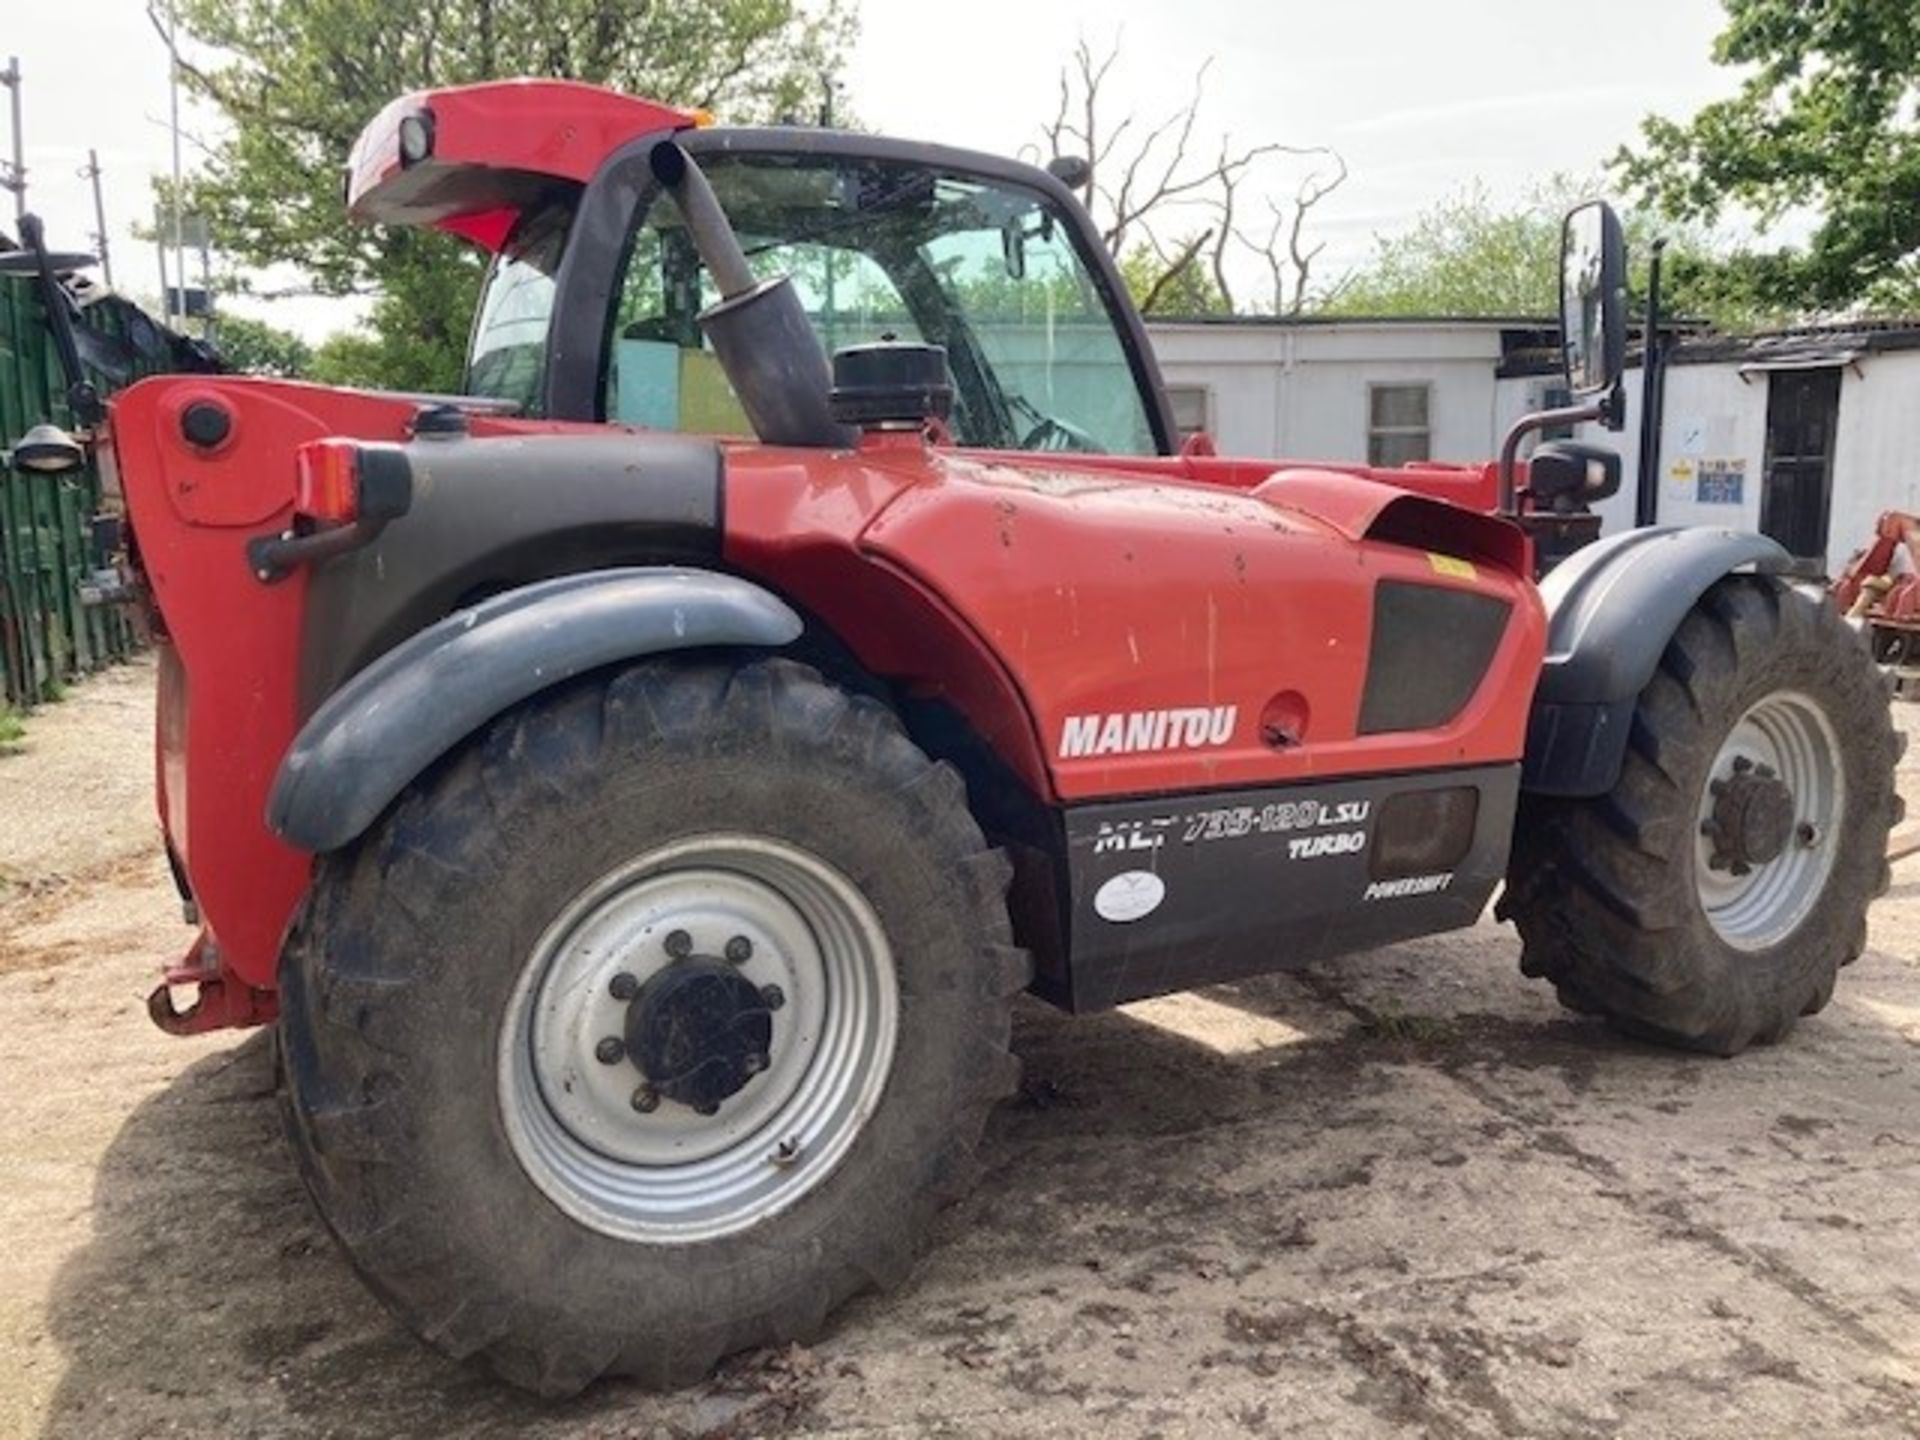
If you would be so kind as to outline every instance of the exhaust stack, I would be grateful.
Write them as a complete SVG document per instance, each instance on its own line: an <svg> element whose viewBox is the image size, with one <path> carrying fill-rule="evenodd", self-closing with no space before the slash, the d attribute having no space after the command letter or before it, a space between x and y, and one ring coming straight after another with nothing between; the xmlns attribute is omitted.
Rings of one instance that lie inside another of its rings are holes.
<svg viewBox="0 0 1920 1440"><path fill-rule="evenodd" d="M673 197L699 255L723 296L698 318L759 440L774 445L849 448L857 441L855 431L834 421L829 406L831 379L828 363L788 276L756 281L737 237L706 177L678 143L668 140L655 145L649 156L653 175Z"/></svg>

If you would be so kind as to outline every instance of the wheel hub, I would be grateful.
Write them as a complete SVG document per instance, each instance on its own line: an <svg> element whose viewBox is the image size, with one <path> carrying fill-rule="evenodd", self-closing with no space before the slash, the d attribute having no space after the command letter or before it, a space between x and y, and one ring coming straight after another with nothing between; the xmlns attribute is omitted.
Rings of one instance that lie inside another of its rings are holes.
<svg viewBox="0 0 1920 1440"><path fill-rule="evenodd" d="M625 1024L625 1052L658 1096L686 1105L700 1115L711 1115L769 1066L773 1034L772 1013L759 988L732 964L714 957L690 955L652 976L629 1003Z"/></svg>
<svg viewBox="0 0 1920 1440"><path fill-rule="evenodd" d="M1712 782L1713 805L1709 819L1703 823L1702 833L1714 843L1710 866L1739 877L1748 874L1754 867L1772 862L1784 851L1796 828L1794 794L1767 764L1754 765L1743 756L1734 760L1732 776Z"/></svg>
<svg viewBox="0 0 1920 1440"><path fill-rule="evenodd" d="M1803 692L1780 689L1752 704L1724 737L1699 793L1694 881L1701 909L1719 937L1738 950L1757 951L1782 942L1806 919L1826 889L1846 819L1846 785L1835 728L1818 702Z"/></svg>
<svg viewBox="0 0 1920 1440"><path fill-rule="evenodd" d="M741 1229L790 1204L831 1172L873 1112L891 1064L898 1012L891 956L878 918L853 881L802 848L768 837L720 833L671 842L614 869L576 895L539 938L516 987L500 1037L501 1110L516 1154L529 1177L564 1210L607 1234L689 1243Z"/></svg>

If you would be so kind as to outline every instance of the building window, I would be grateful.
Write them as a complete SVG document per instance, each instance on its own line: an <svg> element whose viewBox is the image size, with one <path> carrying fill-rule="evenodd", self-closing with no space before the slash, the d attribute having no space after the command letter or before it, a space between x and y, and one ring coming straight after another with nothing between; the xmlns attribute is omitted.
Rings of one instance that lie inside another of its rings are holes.
<svg viewBox="0 0 1920 1440"><path fill-rule="evenodd" d="M1212 431L1212 392L1210 386L1191 384L1168 384L1166 390L1178 439L1182 441L1197 433Z"/></svg>
<svg viewBox="0 0 1920 1440"><path fill-rule="evenodd" d="M1369 386L1368 464L1389 469L1430 459L1430 386L1425 383L1410 384L1375 384Z"/></svg>
<svg viewBox="0 0 1920 1440"><path fill-rule="evenodd" d="M1529 409L1535 412L1568 408L1573 404L1573 393L1564 381L1549 381L1540 383L1531 389ZM1538 440L1569 440L1575 438L1576 431L1573 425L1557 425L1548 427L1539 433Z"/></svg>

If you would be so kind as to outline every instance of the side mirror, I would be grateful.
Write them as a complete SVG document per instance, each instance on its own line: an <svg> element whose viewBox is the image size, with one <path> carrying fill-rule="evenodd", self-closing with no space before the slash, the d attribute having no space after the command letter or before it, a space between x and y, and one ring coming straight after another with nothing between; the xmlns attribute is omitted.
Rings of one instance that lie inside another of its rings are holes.
<svg viewBox="0 0 1920 1440"><path fill-rule="evenodd" d="M1537 510L1565 512L1608 497L1619 491L1622 477L1621 455L1608 448L1568 441L1556 441L1540 445L1529 460L1527 488Z"/></svg>
<svg viewBox="0 0 1920 1440"><path fill-rule="evenodd" d="M1009 217L1001 226L1002 252L1005 272L1009 278L1017 281L1025 278L1027 273L1024 220L1022 215L1016 214Z"/></svg>
<svg viewBox="0 0 1920 1440"><path fill-rule="evenodd" d="M1565 218L1562 240L1562 337L1566 376L1575 396L1588 397L1611 390L1625 368L1627 271L1625 241L1620 221L1609 205L1596 201L1577 207Z"/></svg>
<svg viewBox="0 0 1920 1440"><path fill-rule="evenodd" d="M1086 158L1075 155L1058 155L1048 162L1045 169L1069 189L1076 190L1083 188L1091 177L1091 166Z"/></svg>

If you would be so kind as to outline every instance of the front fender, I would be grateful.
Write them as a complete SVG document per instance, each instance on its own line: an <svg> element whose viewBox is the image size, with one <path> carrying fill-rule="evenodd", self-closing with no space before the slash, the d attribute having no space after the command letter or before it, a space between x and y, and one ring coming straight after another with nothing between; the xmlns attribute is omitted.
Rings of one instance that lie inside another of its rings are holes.
<svg viewBox="0 0 1920 1440"><path fill-rule="evenodd" d="M586 572L527 585L451 614L380 657L328 698L302 727L279 768L268 802L268 827L296 848L315 853L337 849L358 837L414 777L447 751L512 705L565 680L609 664L665 651L708 646L778 647L799 638L803 623L791 608L766 590L735 576L684 568L628 568Z"/></svg>
<svg viewBox="0 0 1920 1440"><path fill-rule="evenodd" d="M1522 782L1527 792L1559 796L1592 796L1611 789L1620 772L1637 695L1651 679L1670 638L1700 597L1722 577L1746 565L1764 574L1787 569L1791 557L1769 536L1723 529L1651 527L1610 536L1580 550L1550 573L1539 587L1548 612L1548 647L1531 712Z"/></svg>

